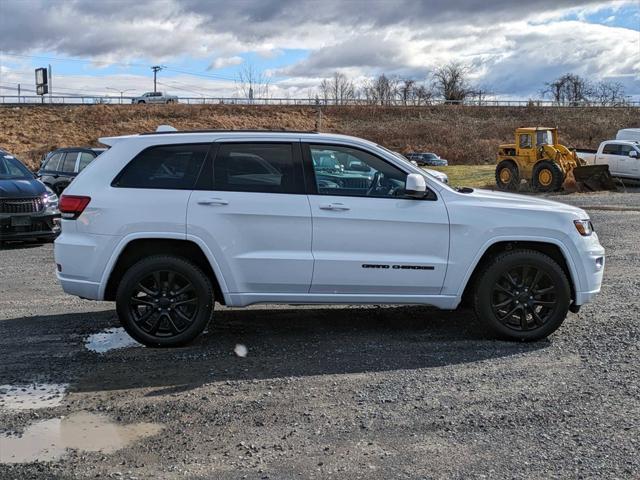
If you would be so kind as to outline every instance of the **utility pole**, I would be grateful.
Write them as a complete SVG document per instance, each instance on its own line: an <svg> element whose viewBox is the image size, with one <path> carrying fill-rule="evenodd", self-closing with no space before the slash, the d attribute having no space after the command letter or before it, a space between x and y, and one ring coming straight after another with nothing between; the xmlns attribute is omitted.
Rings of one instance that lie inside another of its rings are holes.
<svg viewBox="0 0 640 480"><path fill-rule="evenodd" d="M19 82L18 84L18 89L17 87L18 97L18 103L21 103L21 86Z"/></svg>
<svg viewBox="0 0 640 480"><path fill-rule="evenodd" d="M152 66L151 68L153 72L154 76L154 93L158 92L157 91L156 84L156 80L157 72L163 69L163 67L161 66Z"/></svg>

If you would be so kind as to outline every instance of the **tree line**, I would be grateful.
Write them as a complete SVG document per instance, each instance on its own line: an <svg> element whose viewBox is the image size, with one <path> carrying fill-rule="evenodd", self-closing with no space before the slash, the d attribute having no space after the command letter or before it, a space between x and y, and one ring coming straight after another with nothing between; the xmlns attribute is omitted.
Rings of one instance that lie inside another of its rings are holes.
<svg viewBox="0 0 640 480"><path fill-rule="evenodd" d="M471 71L469 67L459 62L451 62L435 69L428 78L422 81L412 78L403 78L382 74L359 85L342 73L336 72L329 78L323 79L316 91L309 91L309 97L315 96L316 103L342 105L356 102L374 105L428 105L437 100L444 100L450 103L462 103L466 101L481 103L491 94L490 89L474 85L470 82ZM545 83L540 92L543 98L548 99L560 105L584 105L623 106L629 103L623 85L619 82L603 80L594 82L584 77L571 73L567 73L552 81Z"/></svg>

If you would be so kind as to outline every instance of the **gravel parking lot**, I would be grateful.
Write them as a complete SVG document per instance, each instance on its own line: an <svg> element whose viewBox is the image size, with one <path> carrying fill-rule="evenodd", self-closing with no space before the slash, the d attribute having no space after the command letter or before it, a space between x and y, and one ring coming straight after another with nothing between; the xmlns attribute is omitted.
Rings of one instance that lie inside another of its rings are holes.
<svg viewBox="0 0 640 480"><path fill-rule="evenodd" d="M255 479L320 478L637 478L640 474L640 324L640 234L640 196L637 192L563 196L558 199L588 208L608 256L603 289L596 302L569 316L563 327L547 340L529 345L488 340L477 326L470 311L444 312L422 307L256 307L244 310L218 309L215 324L192 347L171 350L150 349L132 345L99 353L86 348L91 335L119 326L112 303L88 302L64 295L54 277L52 245L14 245L0 251L0 443L0 478L244 478ZM33 388L41 391L39 408L27 408L23 400ZM46 443L47 452L27 452L38 441ZM92 432L106 443L95 446L87 432ZM65 427L69 438L60 438ZM23 454L27 463L16 463Z"/></svg>

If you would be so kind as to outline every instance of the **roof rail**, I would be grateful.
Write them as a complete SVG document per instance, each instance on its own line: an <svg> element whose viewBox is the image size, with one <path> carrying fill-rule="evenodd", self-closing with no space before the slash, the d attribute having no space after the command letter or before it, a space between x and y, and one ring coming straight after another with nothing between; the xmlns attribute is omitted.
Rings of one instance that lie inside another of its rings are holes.
<svg viewBox="0 0 640 480"><path fill-rule="evenodd" d="M142 133L139 135L157 135L170 134L193 133L227 133L231 132L250 133L283 133L306 134L317 134L317 131L288 130L249 129L213 129L191 130L165 130L163 129L159 131Z"/></svg>

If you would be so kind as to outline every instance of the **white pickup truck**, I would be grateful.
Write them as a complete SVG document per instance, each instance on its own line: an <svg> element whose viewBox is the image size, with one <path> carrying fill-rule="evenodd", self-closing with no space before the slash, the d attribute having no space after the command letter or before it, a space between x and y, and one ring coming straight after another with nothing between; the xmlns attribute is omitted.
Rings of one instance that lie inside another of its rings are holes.
<svg viewBox="0 0 640 480"><path fill-rule="evenodd" d="M158 103L165 104L174 103L178 103L178 97L174 95L170 95L163 92L146 92L141 96L133 98L132 101L133 104Z"/></svg>
<svg viewBox="0 0 640 480"><path fill-rule="evenodd" d="M616 177L636 179L640 180L640 142L627 140L608 140L601 143L597 150L575 150L578 157L586 162L587 165L608 165L611 175Z"/></svg>

